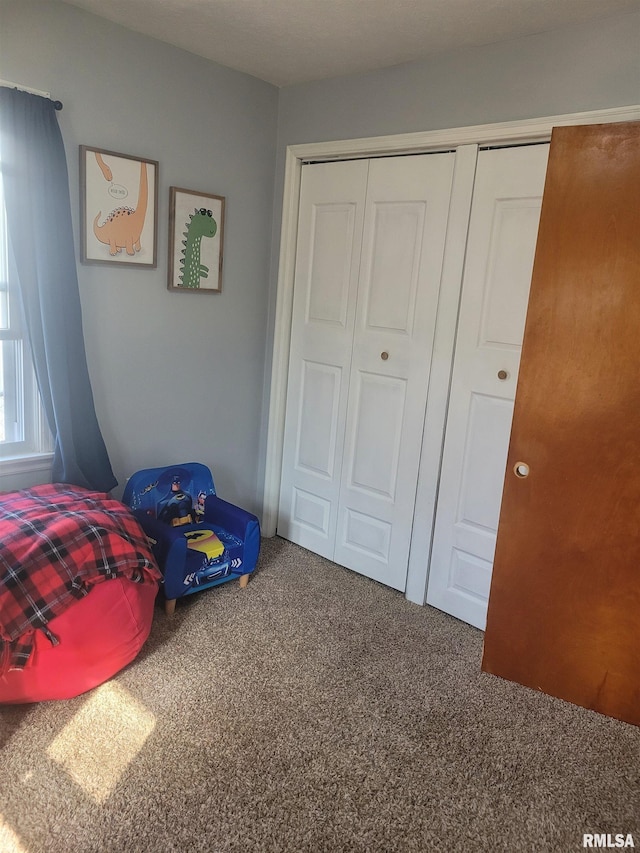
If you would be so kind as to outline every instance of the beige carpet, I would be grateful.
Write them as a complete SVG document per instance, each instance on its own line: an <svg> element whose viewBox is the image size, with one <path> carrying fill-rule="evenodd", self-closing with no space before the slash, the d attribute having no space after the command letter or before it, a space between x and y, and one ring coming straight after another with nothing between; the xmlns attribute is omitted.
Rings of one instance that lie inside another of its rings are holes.
<svg viewBox="0 0 640 853"><path fill-rule="evenodd" d="M0 709L0 853L128 853L132 851L259 851L301 853L325 851L582 851L584 833L631 833L640 848L640 730L480 672L482 633L438 611L409 604L402 596L279 539L265 541L257 572L245 591L235 582L181 601L171 621L157 608L152 634L140 657L110 683L72 701Z"/></svg>

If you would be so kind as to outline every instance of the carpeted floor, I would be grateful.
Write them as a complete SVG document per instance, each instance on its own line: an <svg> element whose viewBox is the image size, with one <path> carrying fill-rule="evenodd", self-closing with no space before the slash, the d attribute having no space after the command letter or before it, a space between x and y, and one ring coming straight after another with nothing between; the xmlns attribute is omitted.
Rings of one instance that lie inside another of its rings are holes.
<svg viewBox="0 0 640 853"><path fill-rule="evenodd" d="M151 636L140 657L110 683L70 702L0 708L0 852L7 853L128 853L132 851L220 851L310 853L329 851L493 851L582 851L584 833L632 833L636 848L640 846L640 730L480 672L482 633L438 611L409 604L403 596L276 538L264 541L259 566L246 591L234 583L182 600L172 620L158 607Z"/></svg>

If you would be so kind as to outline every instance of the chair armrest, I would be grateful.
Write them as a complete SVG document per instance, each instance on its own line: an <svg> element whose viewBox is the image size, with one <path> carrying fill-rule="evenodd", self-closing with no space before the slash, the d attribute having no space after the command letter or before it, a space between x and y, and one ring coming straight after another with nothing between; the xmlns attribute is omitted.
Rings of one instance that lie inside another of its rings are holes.
<svg viewBox="0 0 640 853"><path fill-rule="evenodd" d="M258 518L251 513L237 506L224 501L216 495L211 495L206 498L203 521L219 527L243 541L244 545L244 555L242 573L247 573L253 570L257 561L260 548L260 528Z"/></svg>
<svg viewBox="0 0 640 853"><path fill-rule="evenodd" d="M216 495L211 495L206 498L203 521L218 525L239 538L244 540L247 527L251 522L258 523L256 516L237 506L224 501Z"/></svg>

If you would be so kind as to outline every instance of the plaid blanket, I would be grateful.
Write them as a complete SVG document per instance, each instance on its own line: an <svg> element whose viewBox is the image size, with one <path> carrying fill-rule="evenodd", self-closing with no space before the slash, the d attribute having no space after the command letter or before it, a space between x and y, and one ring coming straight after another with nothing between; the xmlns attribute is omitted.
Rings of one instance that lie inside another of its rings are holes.
<svg viewBox="0 0 640 853"><path fill-rule="evenodd" d="M142 528L126 506L104 494L73 486L54 484L38 486L18 492L0 494L0 676L7 668L22 669L32 652L34 631L41 628L55 645L57 640L47 627L48 622L66 610L74 601L87 595L96 583L123 576L135 582L158 582L161 577Z"/></svg>

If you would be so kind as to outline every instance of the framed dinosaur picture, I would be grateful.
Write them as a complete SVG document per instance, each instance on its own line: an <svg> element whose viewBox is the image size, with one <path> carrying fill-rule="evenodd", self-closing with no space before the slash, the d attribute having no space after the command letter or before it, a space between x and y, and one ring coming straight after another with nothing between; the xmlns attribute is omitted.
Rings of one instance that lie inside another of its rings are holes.
<svg viewBox="0 0 640 853"><path fill-rule="evenodd" d="M155 269L157 263L158 175L158 162L105 150L80 145L81 262L91 264L115 264Z"/></svg>
<svg viewBox="0 0 640 853"><path fill-rule="evenodd" d="M169 268L168 290L201 293L221 292L222 287L222 274L225 198L221 196L170 186L169 225Z"/></svg>

